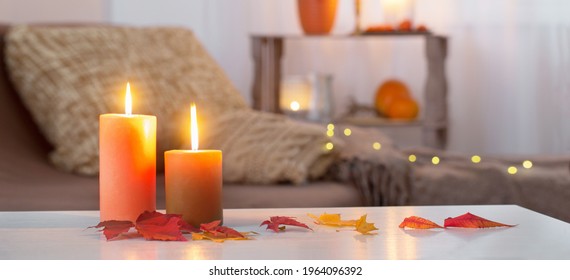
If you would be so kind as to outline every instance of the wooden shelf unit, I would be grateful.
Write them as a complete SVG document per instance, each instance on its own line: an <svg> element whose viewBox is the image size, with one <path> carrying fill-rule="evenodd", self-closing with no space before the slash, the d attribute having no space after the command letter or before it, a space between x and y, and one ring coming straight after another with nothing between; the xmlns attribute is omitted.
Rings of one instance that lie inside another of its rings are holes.
<svg viewBox="0 0 570 280"><path fill-rule="evenodd" d="M426 82L423 95L424 101L423 120L404 124L400 121L392 121L379 118L365 117L367 118L353 117L349 121L356 125L373 127L410 125L422 127L422 142L424 146L440 149L444 149L447 143L448 118L447 97L447 81L445 73L445 61L447 54L447 38L427 32L380 32L355 35L306 35L292 34L286 35L264 34L251 35L252 51L254 62L254 83L252 88L253 108L261 111L279 113L279 95L281 76L281 61L284 50L284 40L299 40L311 38L320 39L348 40L361 39L379 39L377 38L420 36L425 39L425 50L428 68Z"/></svg>

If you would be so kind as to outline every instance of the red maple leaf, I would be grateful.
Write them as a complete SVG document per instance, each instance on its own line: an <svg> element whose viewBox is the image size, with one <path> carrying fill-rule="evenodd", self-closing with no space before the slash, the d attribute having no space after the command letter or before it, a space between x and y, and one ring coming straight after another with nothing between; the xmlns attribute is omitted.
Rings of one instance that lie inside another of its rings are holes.
<svg viewBox="0 0 570 280"><path fill-rule="evenodd" d="M204 224L201 224L200 229L201 230L206 233L210 233L213 236L219 238L237 238L235 237L245 238L242 234L235 230L231 228L223 226L220 226L221 222L221 220L217 220L212 222Z"/></svg>
<svg viewBox="0 0 570 280"><path fill-rule="evenodd" d="M163 214L155 211L151 212L146 211L137 218L135 227L137 230L145 239L150 240L177 241L184 241L188 240L182 235L180 228L181 220L182 220L181 215L175 214Z"/></svg>
<svg viewBox="0 0 570 280"><path fill-rule="evenodd" d="M473 228L480 228L501 227L512 227L515 225L509 225L496 222L488 220L478 216L472 214L468 212L466 214L452 218L445 219L444 223L444 227L450 227Z"/></svg>
<svg viewBox="0 0 570 280"><path fill-rule="evenodd" d="M130 221L123 221L112 220L108 221L104 221L99 223L98 225L90 227L88 228L99 228L103 227L103 229L102 230L107 240L110 240L118 236L123 233L127 232L135 225Z"/></svg>
<svg viewBox="0 0 570 280"><path fill-rule="evenodd" d="M405 218L399 226L401 228L408 228L421 229L442 228L441 226L429 220L419 217L415 216L411 216L406 218Z"/></svg>
<svg viewBox="0 0 570 280"><path fill-rule="evenodd" d="M273 216L268 220L266 220L261 223L260 226L267 225L266 229L270 229L276 232L280 232L280 226L283 225L287 225L301 227L311 230L313 230L305 224L300 222L296 221L294 217L278 216Z"/></svg>
<svg viewBox="0 0 570 280"><path fill-rule="evenodd" d="M195 233L200 232L200 230L186 222L184 219L180 219L179 222L179 229L184 233Z"/></svg>
<svg viewBox="0 0 570 280"><path fill-rule="evenodd" d="M102 227L107 240L113 239L122 233L128 232L130 228L135 227L139 234L148 240L179 241L184 241L188 240L181 234L186 233L193 233L193 239L209 239L218 242L222 242L225 240L248 240L247 235L254 234L254 232L241 233L232 228L220 225L222 221L218 220L206 224L202 224L199 230L182 219L182 215L178 214L164 214L154 211L144 211L137 219L135 223L128 221L107 221L101 222L95 226L89 228L100 228Z"/></svg>

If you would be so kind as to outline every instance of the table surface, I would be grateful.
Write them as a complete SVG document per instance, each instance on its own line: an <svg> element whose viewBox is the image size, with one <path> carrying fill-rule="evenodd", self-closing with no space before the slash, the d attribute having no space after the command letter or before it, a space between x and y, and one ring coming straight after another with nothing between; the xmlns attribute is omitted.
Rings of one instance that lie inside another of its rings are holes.
<svg viewBox="0 0 570 280"><path fill-rule="evenodd" d="M0 259L271 259L488 259L570 259L570 224L563 222L518 206L510 205L488 206L442 206L285 209L228 209L224 211L225 225L244 231L255 231L261 233L252 240L217 243L206 241L171 242L157 241L146 241L140 237L111 241L106 241L101 232L86 227L98 224L99 216L97 211L27 212L0 212ZM403 230L397 226L404 218L413 215L420 216L441 224L445 218L457 216L469 212L495 221L518 225L512 228L423 230ZM375 223L379 230L377 235L363 235L355 231L316 225L306 214L311 213L318 215L325 212L342 214L343 219L355 219L364 214L368 214L368 221ZM262 221L274 215L293 216L312 227L314 232L289 226L285 232L276 233L257 227Z"/></svg>

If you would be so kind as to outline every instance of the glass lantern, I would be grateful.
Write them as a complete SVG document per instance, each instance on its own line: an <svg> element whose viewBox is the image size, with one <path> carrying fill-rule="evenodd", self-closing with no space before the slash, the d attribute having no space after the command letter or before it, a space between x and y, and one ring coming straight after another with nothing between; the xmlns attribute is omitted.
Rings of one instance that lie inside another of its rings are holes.
<svg viewBox="0 0 570 280"><path fill-rule="evenodd" d="M388 26L390 26L397 30L406 31L412 28L413 15L414 9L414 0L381 0L381 4L383 23Z"/></svg>
<svg viewBox="0 0 570 280"><path fill-rule="evenodd" d="M332 92L332 76L327 74L318 74L314 73L309 75L299 76L289 76L284 78L281 84L280 91L280 109L283 114L296 119L322 123L328 122L332 120L333 111Z"/></svg>

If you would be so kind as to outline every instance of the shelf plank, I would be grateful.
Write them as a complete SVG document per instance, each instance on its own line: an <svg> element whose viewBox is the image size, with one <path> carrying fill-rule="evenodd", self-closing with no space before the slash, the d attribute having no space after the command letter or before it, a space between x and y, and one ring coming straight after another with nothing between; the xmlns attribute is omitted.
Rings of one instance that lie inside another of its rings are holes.
<svg viewBox="0 0 570 280"><path fill-rule="evenodd" d="M396 127L419 127L423 125L423 120L394 120L385 118L370 116L354 116L352 117L347 117L343 118L338 121L339 123L358 126L367 127L383 127L387 126Z"/></svg>
<svg viewBox="0 0 570 280"><path fill-rule="evenodd" d="M293 39L316 38L324 38L339 39L352 38L350 39L359 38L382 37L412 37L433 36L437 36L430 32L426 32L412 31L408 32L398 31L389 31L384 32L365 32L358 34L260 34L262 33L256 34L254 33L249 35L253 38L274 38Z"/></svg>

